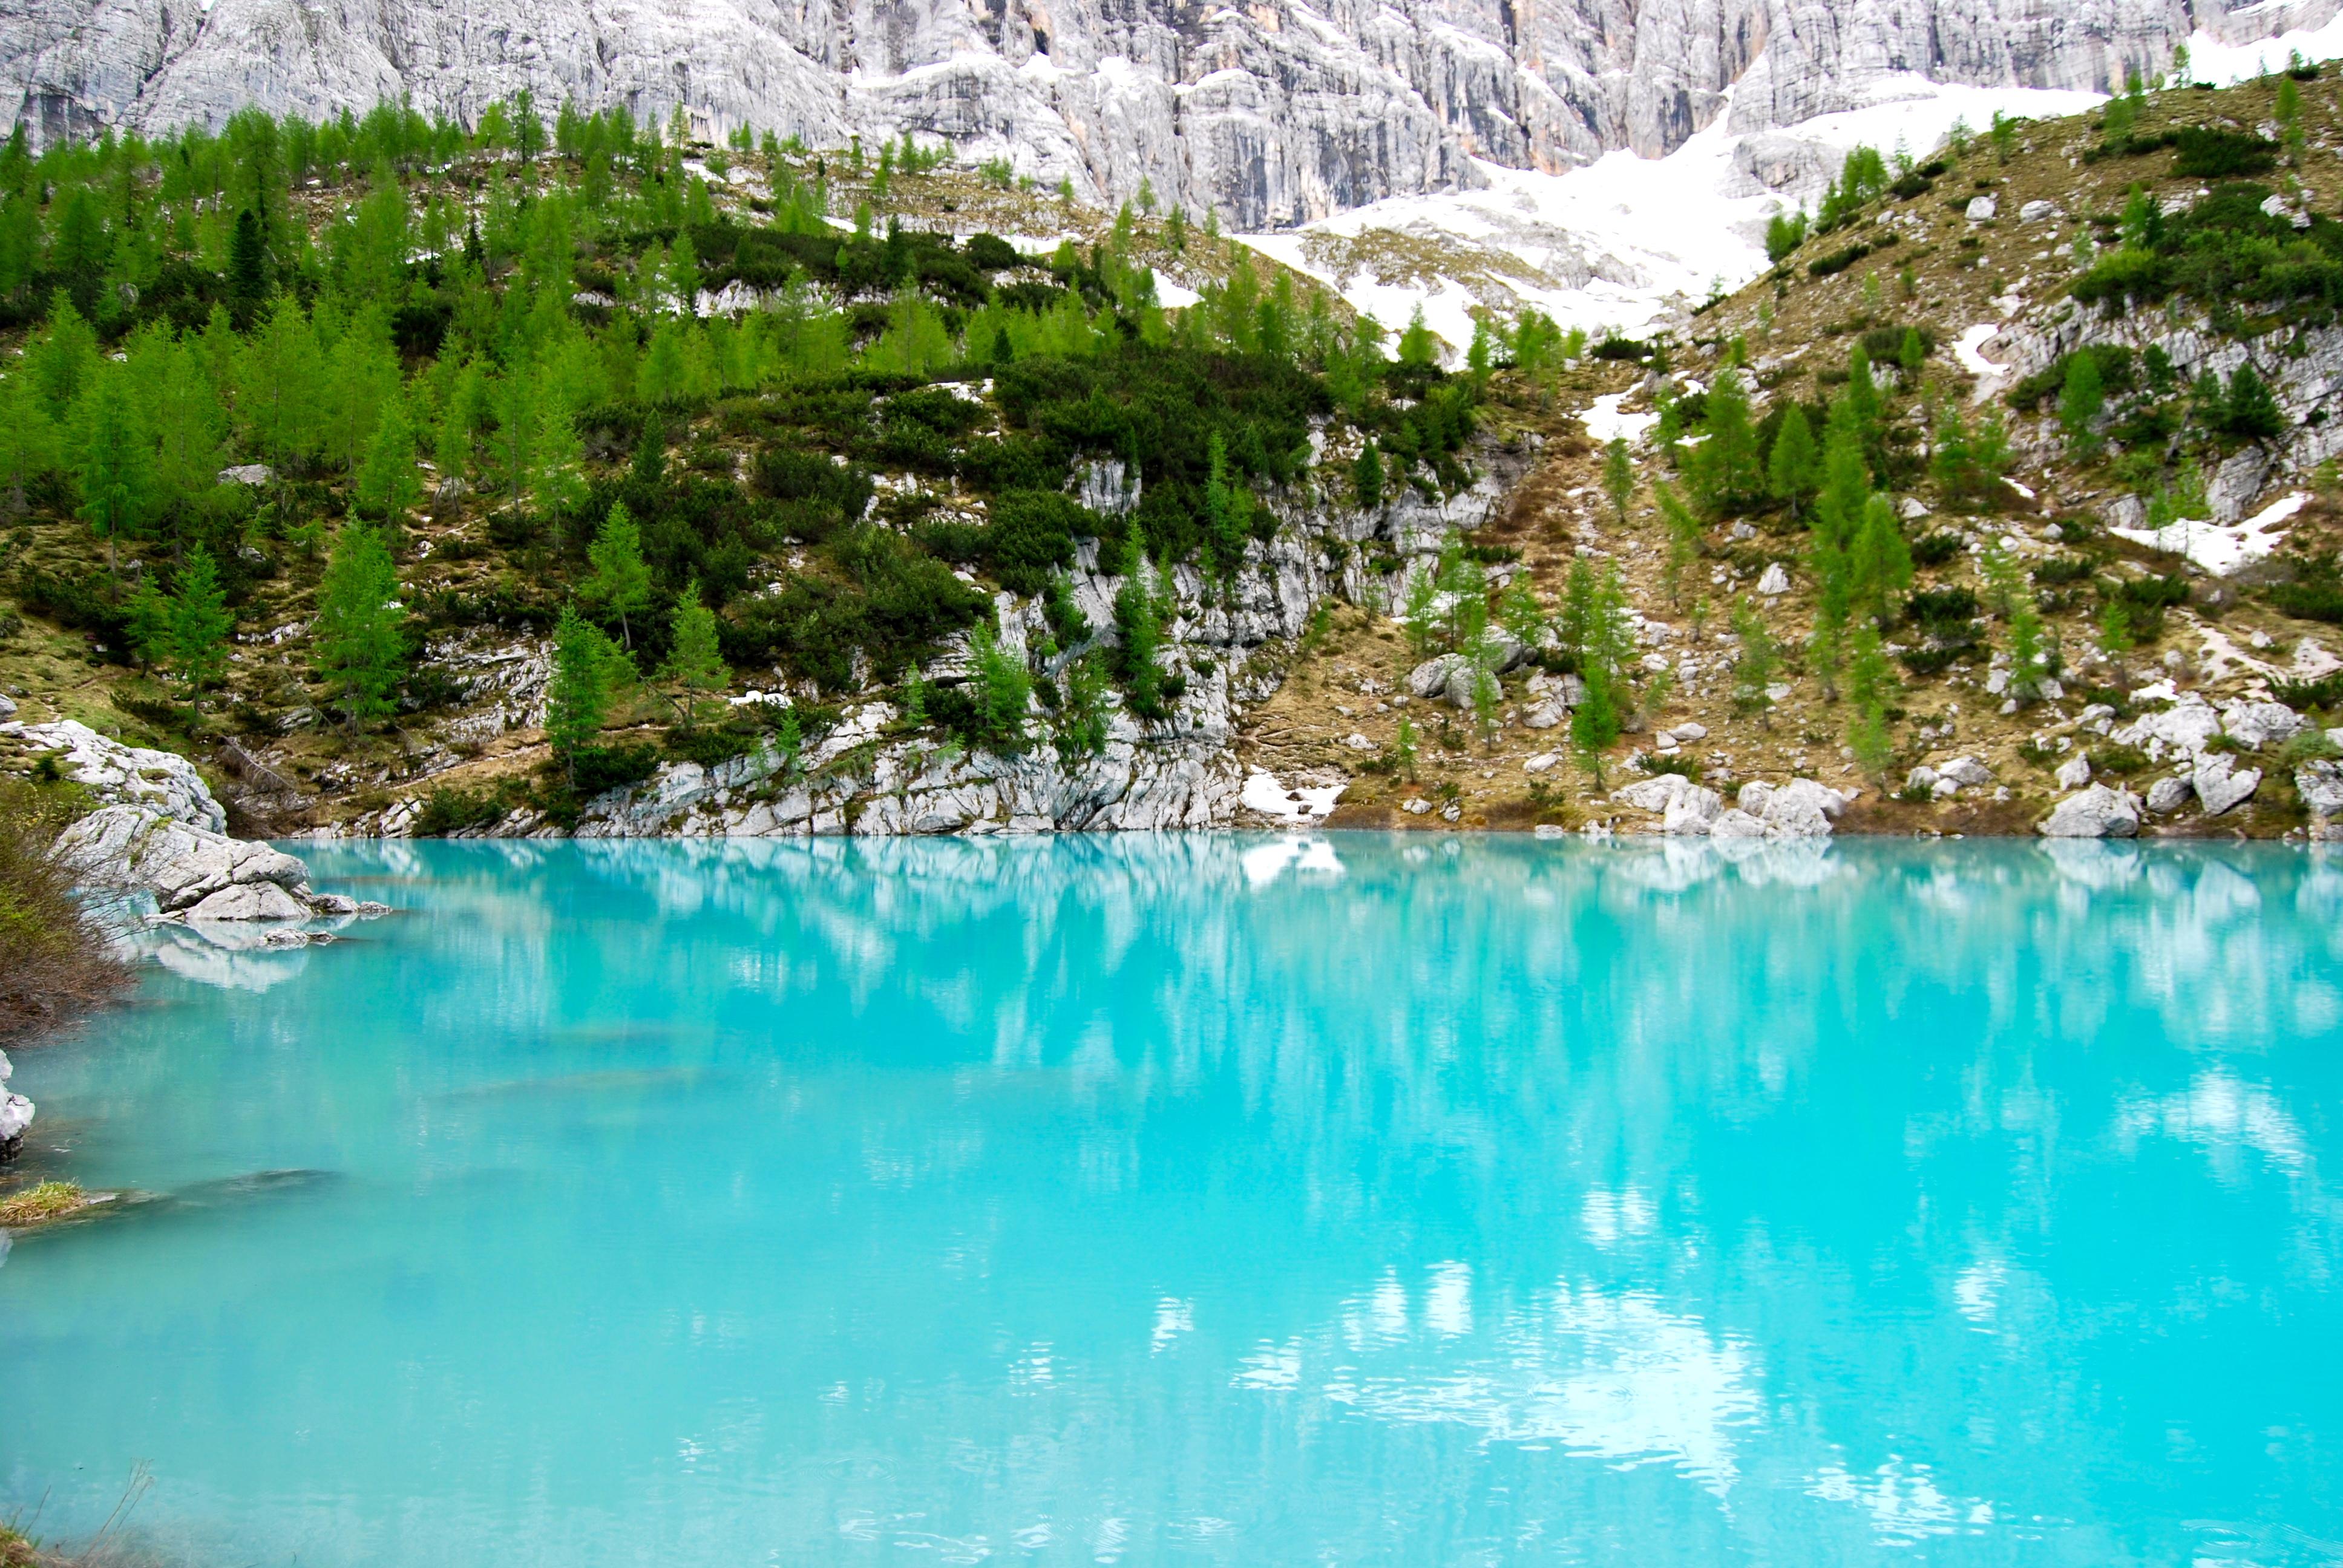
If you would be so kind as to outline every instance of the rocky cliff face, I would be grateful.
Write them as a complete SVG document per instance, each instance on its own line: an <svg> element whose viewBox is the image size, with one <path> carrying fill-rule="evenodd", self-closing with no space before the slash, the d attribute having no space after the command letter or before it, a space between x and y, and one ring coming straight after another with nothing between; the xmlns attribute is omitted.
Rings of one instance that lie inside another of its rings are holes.
<svg viewBox="0 0 2343 1568"><path fill-rule="evenodd" d="M679 103L713 134L747 123L827 146L909 129L1118 200L1150 180L1158 195L1248 228L1290 226L1388 196L1472 183L1475 157L1510 166L1562 169L1620 146L1659 156L1728 109L1734 130L1760 130L1877 100L1901 74L1987 85L2106 89L2134 67L2154 74L2192 28L2243 38L2328 20L2338 0L1267 0L1242 8L1167 0L701 0L687 7L618 0L21 0L0 16L0 53L23 95L19 111L43 134L219 120L245 103L319 116L400 97L464 117L525 87L548 106L566 97L663 116Z"/></svg>
<svg viewBox="0 0 2343 1568"><path fill-rule="evenodd" d="M1427 562L1455 532L1478 526L1534 460L1535 442L1482 443L1480 479L1451 498L1431 501L1412 491L1375 514L1295 502L1274 505L1286 526L1272 542L1253 544L1233 584L1219 583L1184 564L1158 585L1177 604L1160 663L1185 684L1166 719L1144 723L1115 701L1104 747L1093 755L1063 757L1042 737L1015 756L974 752L889 731L897 709L873 698L850 704L844 721L794 757L771 745L712 767L669 761L641 786L611 791L590 803L574 830L578 838L666 836L735 838L1201 829L1273 819L1306 824L1331 811L1343 779L1249 778L1235 756L1236 719L1279 688L1295 643L1327 600L1377 604L1393 590L1370 568L1364 546L1374 540L1406 563ZM1111 626L1119 578L1101 570L1095 542L1086 543L1071 579L1074 595L1092 626ZM424 789L326 833L405 837L415 829L429 791ZM995 608L1002 644L1021 651L1048 630L1040 601L1001 593ZM551 837L563 831L525 807L464 837ZM1088 492L1097 499L1121 492L1121 465L1109 464ZM965 638L930 669L941 674L965 656ZM1059 678L1070 655L1061 655L1043 673Z"/></svg>

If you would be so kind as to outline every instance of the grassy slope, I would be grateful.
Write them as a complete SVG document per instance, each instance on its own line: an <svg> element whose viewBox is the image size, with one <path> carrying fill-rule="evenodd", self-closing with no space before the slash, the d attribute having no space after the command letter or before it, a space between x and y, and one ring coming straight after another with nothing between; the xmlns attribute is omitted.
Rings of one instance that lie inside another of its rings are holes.
<svg viewBox="0 0 2343 1568"><path fill-rule="evenodd" d="M1691 644L1689 605L1669 605L1659 585L1665 540L1647 483L1664 471L1645 450L1641 490L1625 528L1615 525L1601 489L1601 452L1565 412L1550 420L1546 457L1478 541L1516 547L1543 598L1554 601L1573 555L1588 550L1621 562L1638 610L1683 632L1694 652L1715 651L1729 603L1749 592L1768 561L1784 561L1794 588L1765 608L1773 632L1792 654L1792 695L1763 723L1735 712L1724 680L1678 690L1645 729L1698 720L1710 733L1685 752L1732 780L1805 775L1865 789L1845 827L1886 832L2028 833L2053 803L2059 739L2087 747L2097 739L2070 733L2086 688L2116 683L2107 667L2068 678L2069 699L2003 714L1982 689L1983 659L1924 679L1906 673L1892 715L1898 753L1883 790L1844 750L1849 713L1797 668L1795 648L1813 626L1813 583L1800 568L1805 537L1775 518L1752 517L1750 539L1712 528L1696 573L1713 635ZM1819 397L1814 370L1844 372L1852 326L1916 325L1940 344L1923 374L1966 403L1975 381L1955 363L1950 345L1971 325L2016 318L1990 302L2013 291L2052 316L2078 267L2069 247L2085 218L2119 214L2135 182L2162 198L2192 199L2214 181L2172 176L2173 154L2085 161L2100 133L2092 116L2029 125L2006 162L1981 144L1922 196L1883 201L1848 231L1813 239L1775 272L1695 318L1677 370L1707 380L1726 341L1743 336L1757 375L1759 413L1775 396ZM1487 748L1470 736L1470 719L1442 704L1391 705L1373 689L1393 689L1414 660L1387 622L1357 615L1340 619L1278 697L1247 719L1246 757L1271 769L1356 770L1353 732L1387 749L1403 711L1427 729L1415 783L1384 774L1359 778L1337 822L1438 829L1441 819L1393 809L1414 795L1457 799L1464 827L1580 822L1617 813L1569 762L1533 776L1523 761L1566 746L1564 732L1506 726ZM2128 656L2122 673L2135 682L2167 674L2217 701L2259 689L2249 673L2217 655L2267 636L2281 666L2300 638L2343 648L2334 628L2282 616L2257 592L2225 593L2193 567L2107 534L2091 506L2119 487L2110 460L2075 464L2047 430L2043 420L2005 410L2021 447L2015 477L2037 493L2034 503L2011 491L1986 516L1947 514L1925 479L1904 488L1940 510L1910 532L1950 528L1977 538L2016 537L2034 559L2083 557L2101 578L2187 572L2196 587L2193 605L2169 613L2160 640ZM2331 76L2299 88L2311 151L2299 177L2314 211L2343 206L2343 93ZM2208 122L2253 129L2271 122L2274 82L2220 91L2179 90L2151 95L2138 134ZM1943 803L1906 803L1889 797L1911 765L1966 754L1986 759L2011 794L2003 801L1968 792ZM2257 800L2212 823L2191 816L2170 830L2280 834L2304 821L2285 769L2259 759L2268 774ZM1898 245L1832 277L1811 278L1806 265L1892 220L1906 226ZM2099 599L2087 592L2052 598L2045 617L2070 652L2093 643ZM1599 393L1631 390L1640 372L1589 363L1563 379L1557 407L1584 410ZM2293 523L2293 545L2309 552L2343 543L2343 507L2321 495ZM1915 588L1983 585L1966 554L1918 574ZM1636 777L1628 761L1650 737L1630 734L1609 758L1608 786ZM1979 193L1996 198L1998 221L1973 226L1962 210ZM2016 220L2025 202L2053 201L2066 216L2028 225ZM1883 305L1866 309L1865 279L1875 271ZM2048 758L2019 755L2037 737L2049 744ZM1507 680L1509 707L1524 708L1516 678ZM1991 624L1988 639L2006 648L2006 628ZM2063 543L2060 522L2082 542Z"/></svg>

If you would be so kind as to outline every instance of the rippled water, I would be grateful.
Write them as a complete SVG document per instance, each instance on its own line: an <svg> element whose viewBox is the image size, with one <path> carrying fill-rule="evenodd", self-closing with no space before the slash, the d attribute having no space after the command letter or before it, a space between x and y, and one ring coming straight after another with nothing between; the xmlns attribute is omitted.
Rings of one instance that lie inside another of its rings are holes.
<svg viewBox="0 0 2343 1568"><path fill-rule="evenodd" d="M179 1195L108 1222L19 1240L0 1271L0 1506L55 1535L95 1530L143 1460L155 1482L131 1518L146 1543L208 1563L504 1568L955 1562L1730 1564L2332 1563L2343 1557L2343 1201L2326 1183L2343 1112L2343 867L2285 850L2019 845L1773 847L1736 865L1708 851L1334 837L1317 840L1129 837L1005 843L390 845L311 851L319 881L407 907L343 946L286 955L171 946L136 1007L19 1061L18 1084L43 1104L35 1160L85 1181Z"/></svg>

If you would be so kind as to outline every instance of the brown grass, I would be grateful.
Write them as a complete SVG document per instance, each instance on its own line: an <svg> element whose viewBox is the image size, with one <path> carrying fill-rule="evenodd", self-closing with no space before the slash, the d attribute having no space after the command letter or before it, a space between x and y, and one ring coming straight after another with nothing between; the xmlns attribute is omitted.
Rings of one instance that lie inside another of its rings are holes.
<svg viewBox="0 0 2343 1568"><path fill-rule="evenodd" d="M53 791L14 780L0 780L0 1040L52 1028L110 997L127 980L127 968L112 949L98 917L76 897L71 877L54 857L54 841L72 812L72 804Z"/></svg>
<svg viewBox="0 0 2343 1568"><path fill-rule="evenodd" d="M72 1182L47 1180L29 1189L0 1198L0 1228L13 1229L25 1228L54 1221L77 1211L90 1201L83 1189ZM7 1568L7 1558L0 1553L0 1568ZM0 1540L0 1547L5 1547L5 1540Z"/></svg>

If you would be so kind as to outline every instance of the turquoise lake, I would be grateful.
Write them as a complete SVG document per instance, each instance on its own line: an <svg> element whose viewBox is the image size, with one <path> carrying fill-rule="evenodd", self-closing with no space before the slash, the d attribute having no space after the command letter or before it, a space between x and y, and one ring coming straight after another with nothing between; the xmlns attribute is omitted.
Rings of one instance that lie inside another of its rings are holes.
<svg viewBox="0 0 2343 1568"><path fill-rule="evenodd" d="M2343 862L2274 847L1776 844L1731 862L1709 848L1327 837L302 846L318 883L401 908L324 949L238 953L171 938L132 1006L16 1059L16 1086L41 1104L27 1169L166 1196L109 1221L17 1239L0 1267L0 1513L50 1537L86 1537L145 1473L128 1539L191 1564L491 1568L1028 1562L1248 1564L2288 1564L2343 1563Z"/></svg>

